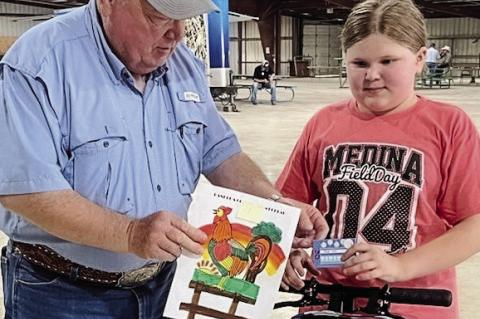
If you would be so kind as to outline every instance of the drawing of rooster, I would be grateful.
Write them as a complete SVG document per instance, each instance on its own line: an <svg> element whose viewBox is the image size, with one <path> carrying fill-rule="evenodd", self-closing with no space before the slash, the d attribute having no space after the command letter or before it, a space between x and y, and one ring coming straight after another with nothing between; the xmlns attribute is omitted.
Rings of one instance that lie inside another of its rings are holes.
<svg viewBox="0 0 480 319"><path fill-rule="evenodd" d="M245 247L232 236L232 226L227 216L231 213L232 209L221 205L219 208L214 210L213 230L212 237L208 244L208 253L213 263L219 271L222 277L235 277L246 270L245 279L253 283L257 274L261 272L265 266L272 247L272 241L268 236L262 235L252 238Z"/></svg>

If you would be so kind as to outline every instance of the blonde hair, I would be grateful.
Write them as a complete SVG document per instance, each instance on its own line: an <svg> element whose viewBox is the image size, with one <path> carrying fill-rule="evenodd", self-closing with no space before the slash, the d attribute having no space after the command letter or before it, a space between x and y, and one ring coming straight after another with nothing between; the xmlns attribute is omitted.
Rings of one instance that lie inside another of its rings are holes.
<svg viewBox="0 0 480 319"><path fill-rule="evenodd" d="M425 23L423 15L411 0L367 0L358 4L354 7L349 15L343 28L341 36L343 48L345 51L358 42L375 33L384 35L404 46L408 48L415 53L421 48L426 45L427 35Z"/></svg>

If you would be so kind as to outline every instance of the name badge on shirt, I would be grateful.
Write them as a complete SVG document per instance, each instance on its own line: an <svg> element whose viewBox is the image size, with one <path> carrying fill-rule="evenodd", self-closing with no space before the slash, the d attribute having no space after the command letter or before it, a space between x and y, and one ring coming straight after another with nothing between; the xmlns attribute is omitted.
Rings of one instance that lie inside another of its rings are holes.
<svg viewBox="0 0 480 319"><path fill-rule="evenodd" d="M184 92L184 100L187 101L200 102L200 97L197 93L189 91L185 91L187 92Z"/></svg>

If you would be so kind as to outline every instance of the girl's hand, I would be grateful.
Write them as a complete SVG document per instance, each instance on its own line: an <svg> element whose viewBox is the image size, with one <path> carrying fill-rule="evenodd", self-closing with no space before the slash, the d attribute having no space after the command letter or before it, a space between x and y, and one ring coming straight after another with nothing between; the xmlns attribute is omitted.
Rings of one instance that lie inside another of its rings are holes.
<svg viewBox="0 0 480 319"><path fill-rule="evenodd" d="M305 274L305 269L309 272L314 275L318 275L319 271L315 267L309 255L302 249L293 249L290 254L282 280L281 287L287 290L292 287L298 290L302 288L304 285L302 278Z"/></svg>
<svg viewBox="0 0 480 319"><path fill-rule="evenodd" d="M406 275L403 266L399 257L393 256L388 254L376 246L365 243L357 243L347 250L342 257L342 261L345 261L343 268L343 274L349 276L353 276L358 280L370 280L379 279L388 282L394 282L403 281Z"/></svg>

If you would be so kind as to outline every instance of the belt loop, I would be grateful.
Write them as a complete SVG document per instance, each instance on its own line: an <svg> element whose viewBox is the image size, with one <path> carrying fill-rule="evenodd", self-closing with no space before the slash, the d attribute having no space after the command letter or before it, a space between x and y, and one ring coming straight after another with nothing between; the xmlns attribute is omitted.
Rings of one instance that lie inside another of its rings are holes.
<svg viewBox="0 0 480 319"><path fill-rule="evenodd" d="M76 281L78 279L79 275L79 266L77 265L72 265L70 268L69 278L73 281Z"/></svg>
<svg viewBox="0 0 480 319"><path fill-rule="evenodd" d="M10 239L9 239L6 246L7 250L7 253L11 254L12 253L14 248L13 247L14 244L12 240Z"/></svg>

